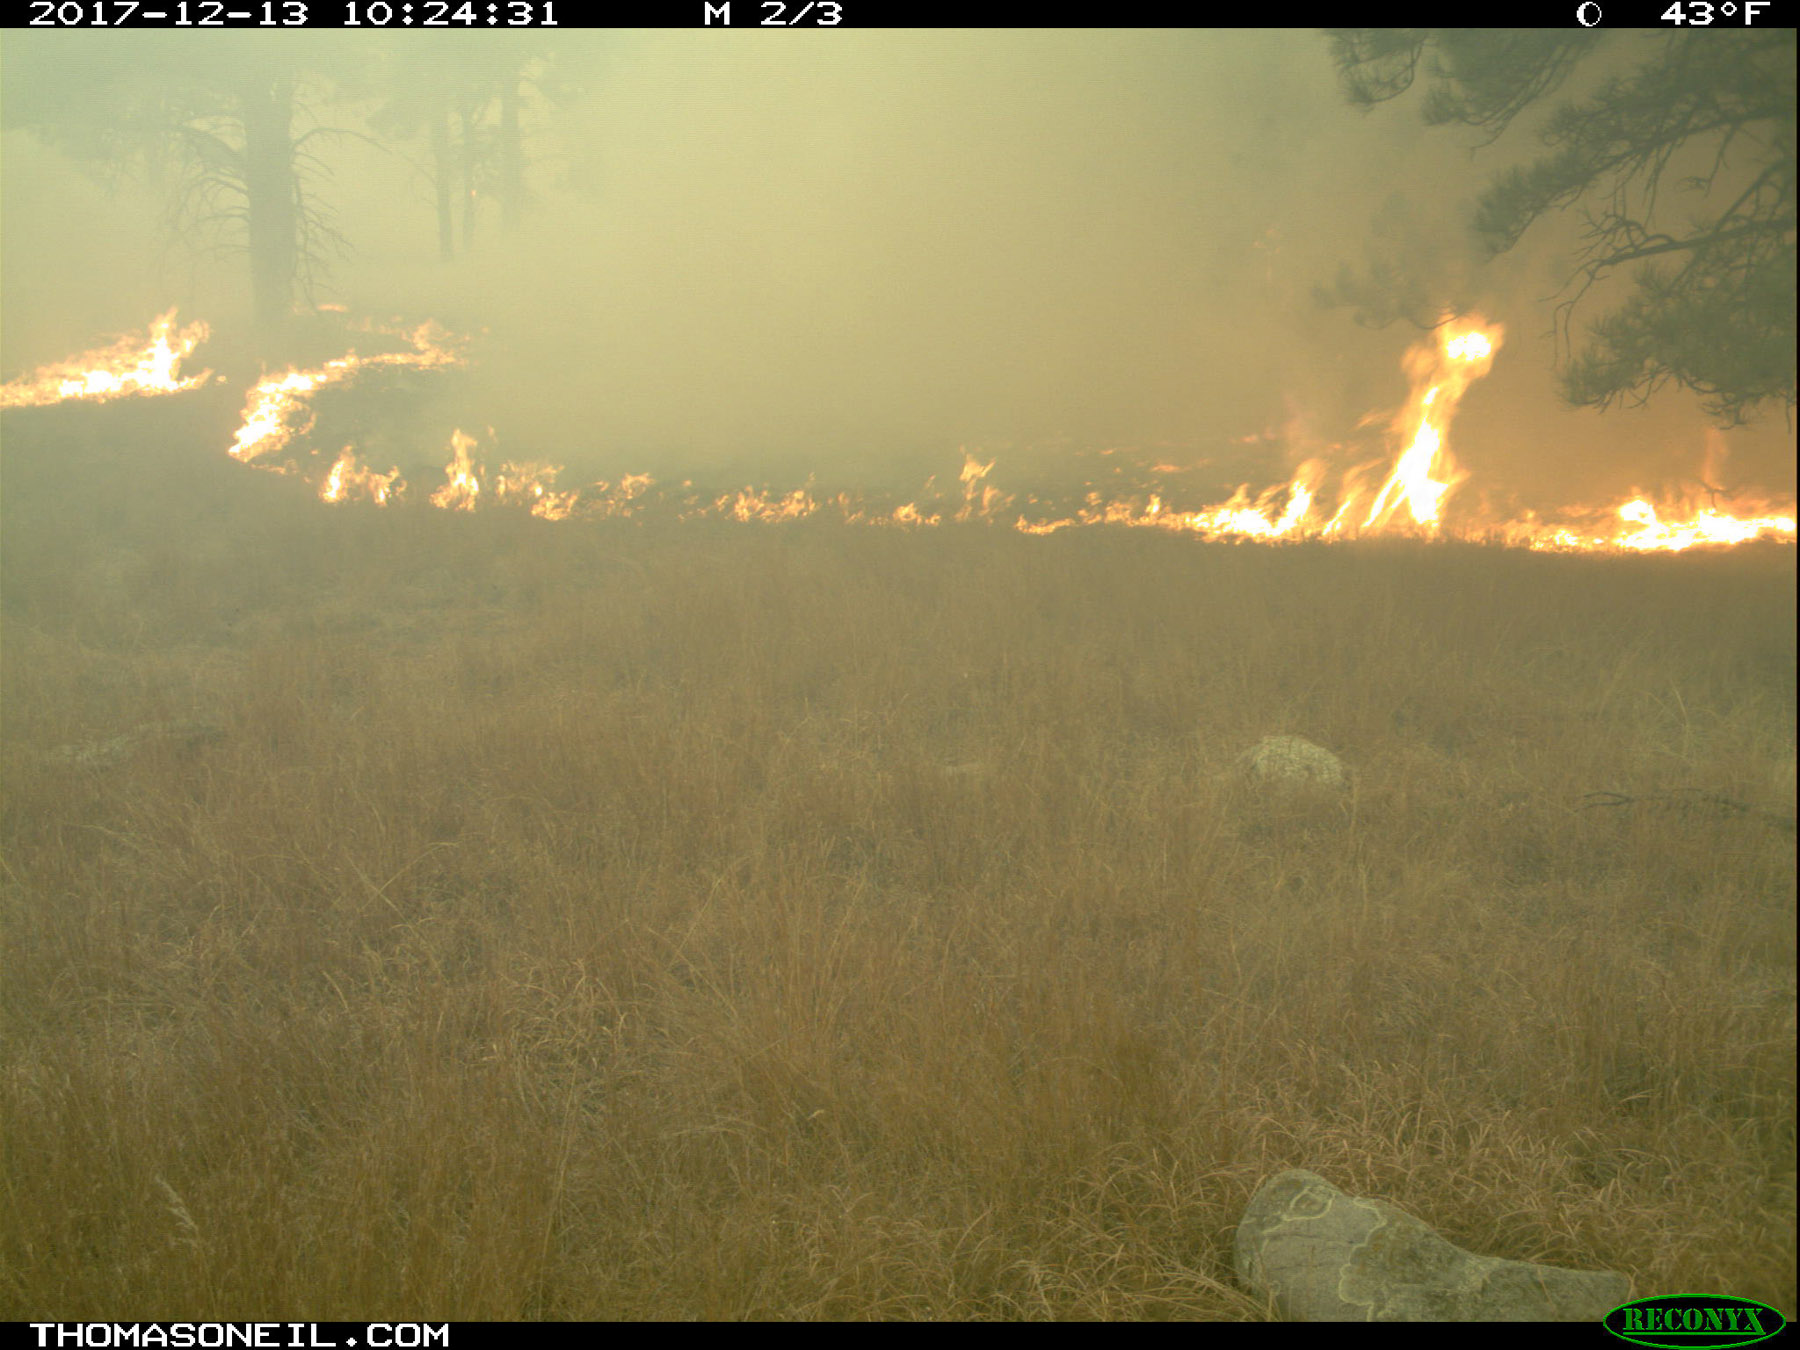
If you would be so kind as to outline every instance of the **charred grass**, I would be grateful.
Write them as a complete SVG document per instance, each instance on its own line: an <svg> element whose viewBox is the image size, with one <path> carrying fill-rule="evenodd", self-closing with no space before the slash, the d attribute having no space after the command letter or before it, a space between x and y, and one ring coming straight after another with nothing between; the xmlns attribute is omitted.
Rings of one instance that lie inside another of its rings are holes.
<svg viewBox="0 0 1800 1350"><path fill-rule="evenodd" d="M568 524L317 506L262 478L197 510L168 500L6 499L3 648L0 1315L16 1318L1260 1318L1231 1275L1232 1229L1259 1180L1291 1165L1394 1202L1483 1253L1629 1272L1639 1294L1720 1291L1794 1308L1794 553L1563 559L1468 547L1219 547L1133 533ZM1294 811L1233 788L1232 758L1268 733L1301 734L1341 754L1355 777L1346 801ZM168 725L206 725L207 737L146 734L109 758L68 751Z"/></svg>

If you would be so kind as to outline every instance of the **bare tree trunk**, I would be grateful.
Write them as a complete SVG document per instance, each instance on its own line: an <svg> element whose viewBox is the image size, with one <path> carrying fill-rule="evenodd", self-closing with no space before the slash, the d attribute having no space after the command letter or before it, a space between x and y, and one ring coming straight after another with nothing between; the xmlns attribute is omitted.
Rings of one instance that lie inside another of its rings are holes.
<svg viewBox="0 0 1800 1350"><path fill-rule="evenodd" d="M519 122L520 102L517 73L506 77L501 90L500 159L500 189L504 229L509 233L517 228L521 218L524 192L523 181L523 160Z"/></svg>
<svg viewBox="0 0 1800 1350"><path fill-rule="evenodd" d="M292 79L282 78L270 82L249 80L241 88L241 108L244 133L244 179L254 321L260 342L267 347L279 343L290 321L297 262L297 199L291 132Z"/></svg>
<svg viewBox="0 0 1800 1350"><path fill-rule="evenodd" d="M465 254L473 247L476 206L475 172L477 153L475 141L479 109L473 101L465 99L460 103L461 123L461 159L463 203L462 244Z"/></svg>
<svg viewBox="0 0 1800 1350"><path fill-rule="evenodd" d="M441 260L450 261L455 255L452 197L452 165L447 118L450 110L439 100L434 103L428 115L436 208L437 229Z"/></svg>

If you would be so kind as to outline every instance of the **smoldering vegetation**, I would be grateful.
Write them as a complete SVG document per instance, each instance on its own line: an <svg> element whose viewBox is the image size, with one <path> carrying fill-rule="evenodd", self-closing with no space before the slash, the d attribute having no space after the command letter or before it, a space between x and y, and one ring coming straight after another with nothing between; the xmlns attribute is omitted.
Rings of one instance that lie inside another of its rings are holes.
<svg viewBox="0 0 1800 1350"><path fill-rule="evenodd" d="M1235 547L1104 528L1034 539L995 529L538 522L519 515L321 507L283 481L183 451L212 432L159 405L9 413L0 600L5 1196L0 1212L0 1307L13 1316L502 1318L1260 1318L1230 1275L1230 1233L1259 1180L1294 1165L1391 1200L1478 1252L1630 1273L1640 1293L1709 1288L1793 1307L1795 573L1791 548L1670 557L1562 557L1449 545ZM1347 796L1287 805L1243 790L1229 766L1268 733L1305 735L1351 766Z"/></svg>

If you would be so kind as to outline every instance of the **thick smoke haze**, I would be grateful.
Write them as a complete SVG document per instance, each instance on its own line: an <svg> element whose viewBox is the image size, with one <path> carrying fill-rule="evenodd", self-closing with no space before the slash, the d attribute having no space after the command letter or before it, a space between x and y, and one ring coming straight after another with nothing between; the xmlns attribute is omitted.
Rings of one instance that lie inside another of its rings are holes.
<svg viewBox="0 0 1800 1350"><path fill-rule="evenodd" d="M1321 310L1312 289L1382 247L1447 276L1508 337L1491 375L1469 391L1449 439L1471 485L1537 509L1695 481L1709 444L1693 397L1668 390L1644 409L1577 413L1556 398L1550 333L1573 223L1546 221L1514 253L1481 265L1463 230L1470 200L1492 173L1532 152L1528 125L1479 153L1474 132L1423 127L1416 95L1364 115L1344 101L1322 35L1303 32L576 32L536 35L554 56L561 94L526 104L531 211L511 234L490 203L470 253L443 263L417 145L398 153L346 136L319 147L333 174L318 186L350 246L318 294L360 315L426 317L481 335L453 394L457 418L492 427L502 453L566 463L565 480L642 469L667 477L714 467L834 486L956 466L959 445L1001 457L1017 446L1124 447L1272 485L1325 446L1358 436L1358 421L1404 401L1401 355L1418 330L1358 328L1347 309ZM199 259L157 229L164 198L142 177L111 185L8 122L4 135L3 377L141 326L172 304L225 330L247 319L247 271L241 259ZM73 101L142 35L10 33L1 49L10 83L19 62L54 70ZM1724 436L1727 487L1793 492L1792 432L1778 415ZM502 41L488 34L231 35L249 59L309 41L362 47ZM302 91L317 123L363 131L368 104L321 83ZM189 34L195 49L224 35Z"/></svg>

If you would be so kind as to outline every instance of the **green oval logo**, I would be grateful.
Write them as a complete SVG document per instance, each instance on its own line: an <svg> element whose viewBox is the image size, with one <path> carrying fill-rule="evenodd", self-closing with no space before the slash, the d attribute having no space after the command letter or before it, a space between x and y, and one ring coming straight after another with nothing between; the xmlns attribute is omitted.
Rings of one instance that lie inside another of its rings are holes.
<svg viewBox="0 0 1800 1350"><path fill-rule="evenodd" d="M1603 1319L1603 1325L1619 1338L1644 1346L1716 1350L1752 1344L1778 1334L1787 1321L1776 1309L1751 1300L1719 1296L1688 1294L1641 1299L1618 1306Z"/></svg>

